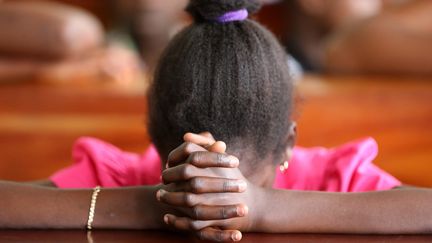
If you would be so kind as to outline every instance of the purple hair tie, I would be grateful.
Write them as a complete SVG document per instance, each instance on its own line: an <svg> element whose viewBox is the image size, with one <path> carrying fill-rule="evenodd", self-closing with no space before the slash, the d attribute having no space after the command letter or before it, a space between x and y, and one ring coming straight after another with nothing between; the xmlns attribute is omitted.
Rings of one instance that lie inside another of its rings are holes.
<svg viewBox="0 0 432 243"><path fill-rule="evenodd" d="M248 13L247 9L239 9L241 10L237 10L228 12L217 18L216 17L216 22L221 23L225 23L237 21L242 21L247 19L248 17Z"/></svg>

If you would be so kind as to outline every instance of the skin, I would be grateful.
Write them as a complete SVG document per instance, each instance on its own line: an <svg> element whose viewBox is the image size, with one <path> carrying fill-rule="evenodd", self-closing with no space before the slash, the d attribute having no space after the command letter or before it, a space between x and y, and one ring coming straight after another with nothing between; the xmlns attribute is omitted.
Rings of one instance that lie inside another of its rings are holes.
<svg viewBox="0 0 432 243"><path fill-rule="evenodd" d="M64 190L56 188L54 184L47 180L28 183L19 183L0 181L0 190L2 194L2 199L0 203L0 229L84 229L86 225L91 195L93 191L88 189L72 190ZM177 184L134 187L112 189L104 188L99 195L94 219L93 228L98 229L165 229L169 227L163 222L165 214L175 214L189 217L196 216L196 211L189 209L181 208L177 209L157 201L156 194L162 189L166 191L181 191L188 190L199 192L193 180ZM192 149L197 156L200 149L204 152L200 158L192 156L190 160L183 157L187 163L209 167L212 161L216 161L218 166L226 168L233 168L239 166L238 158L223 154L227 146L222 142L212 142L212 144L206 144L202 142L207 133L202 136L198 136L190 141L202 145L194 147L186 146L180 147L185 154ZM226 206L196 207L203 212L196 219L205 220L214 220L223 219L221 215L228 217L240 217L247 214L240 205ZM225 180L214 179L210 181L213 187L211 192L218 193L232 193L245 191L245 183L238 180L232 180L227 184ZM195 233L210 239L215 234L216 228L208 227L201 230L195 229ZM240 233L235 230L229 230L224 233ZM38 206L36 211L34 207L28 207L29 204Z"/></svg>
<svg viewBox="0 0 432 243"><path fill-rule="evenodd" d="M184 150L184 144L170 154L168 159L169 167L163 173L163 180L166 185L179 184L192 181L199 181L199 190L188 188L183 191L162 189L157 193L159 201L178 208L188 209L196 212L191 217L184 217L169 213L164 216L165 223L173 228L195 233L202 239L217 241L229 241L241 239L241 232L294 233L346 233L369 234L420 234L432 232L432 209L429 204L432 199L432 190L413 187L393 190L359 193L336 193L301 191L279 190L272 189L263 179L260 186L258 180L253 183L244 176L239 168L223 168L217 160L203 162L195 164L190 162L195 155L193 148L199 150L200 157L204 157L203 148L186 143L189 148ZM211 206L221 206L234 207L245 214L239 214L235 217L228 213L219 212L227 219L219 220L203 220L202 216L212 211ZM215 188L222 183L227 184L234 180L246 182L247 186L244 191L242 186L236 193L215 193ZM225 180L216 184L209 181L219 179ZM186 142L195 135L185 135ZM293 148L287 148L288 156ZM200 207L206 205L205 209Z"/></svg>
<svg viewBox="0 0 432 243"><path fill-rule="evenodd" d="M186 134L184 138L186 142L167 155L167 167L163 173L163 185L111 189L103 189L98 198L95 219L93 226L97 229L165 229L169 228L191 232L202 239L216 241L239 241L242 237L241 232L260 232L279 233L296 232L331 233L348 233L401 234L430 233L432 229L430 200L432 200L432 190L415 188L363 193L336 193L278 190L273 190L267 180L257 177L244 177L239 165L239 159L226 153L226 144L216 141L207 133L203 135ZM85 227L92 190L62 190L39 185L48 185L42 181L37 185L6 182L0 182L3 199L0 204L0 228L76 229ZM288 157L291 153L291 144L285 152ZM37 205L38 210L28 206L30 201L32 205ZM288 137L294 138L295 128ZM274 165L268 164L274 170Z"/></svg>
<svg viewBox="0 0 432 243"><path fill-rule="evenodd" d="M382 1L376 0L357 1L353 0L297 0L297 8L292 12L294 24L293 30L290 34L291 40L297 44L312 65L317 69L331 73L380 73L391 74L428 75L432 73L431 56L423 54L431 52L432 29L430 29L432 2L427 0L416 0L400 1L386 0Z"/></svg>
<svg viewBox="0 0 432 243"><path fill-rule="evenodd" d="M158 60L161 53L174 35L191 22L190 16L184 11L190 0L124 0L122 1L112 1L113 7L118 13L123 21L127 23L138 40L142 58L146 63L150 70L153 70ZM274 0L262 0L261 3L266 4L274 2Z"/></svg>
<svg viewBox="0 0 432 243"><path fill-rule="evenodd" d="M149 36L160 35L172 31L173 27L179 24L178 22L184 14L184 10L188 2L187 0L179 0L175 1L169 0L125 0L123 1L117 1L113 3L115 8L116 8L123 18L127 18L128 21L131 21L132 26L137 33L141 36Z"/></svg>
<svg viewBox="0 0 432 243"><path fill-rule="evenodd" d="M141 51L141 55L149 68L153 70L158 60L160 55L172 37L172 36L189 23L189 19L184 11L189 0L125 0L123 1L113 1L114 8L119 14L122 19L127 23L138 40L138 44Z"/></svg>
<svg viewBox="0 0 432 243"><path fill-rule="evenodd" d="M92 190L61 190L53 188L20 183L4 182L0 182L0 189L3 199L0 205L0 228L27 229L31 228L42 229L84 229L88 214L89 202ZM152 210L146 211L141 205L146 205L150 208L159 208L153 195L159 189L156 187L138 187L136 188L110 189L104 189L100 198L98 198L97 212L94 223L95 228L130 228L134 229L145 228L160 228L162 221L158 212ZM32 205L37 205L37 210L33 207L28 207L30 201Z"/></svg>
<svg viewBox="0 0 432 243"><path fill-rule="evenodd" d="M430 53L432 50L430 43L432 40L432 29L429 24L432 20L430 13L432 10L432 1L418 0L420 1L411 1L400 6L387 9L380 14L374 17L366 19L352 26L352 28L346 28L332 34L328 38L323 44L325 69L332 72L361 73L374 73L407 74L428 75L432 74L432 58L424 53Z"/></svg>
<svg viewBox="0 0 432 243"><path fill-rule="evenodd" d="M326 41L333 33L337 33L343 29L350 28L353 24L373 16L381 11L381 0L367 0L363 1L351 0L296 0L289 2L287 7L290 12L292 25L292 29L289 30L289 38L291 42L295 42L297 46L301 49L308 61L314 68L321 69L324 64L325 50L323 49Z"/></svg>

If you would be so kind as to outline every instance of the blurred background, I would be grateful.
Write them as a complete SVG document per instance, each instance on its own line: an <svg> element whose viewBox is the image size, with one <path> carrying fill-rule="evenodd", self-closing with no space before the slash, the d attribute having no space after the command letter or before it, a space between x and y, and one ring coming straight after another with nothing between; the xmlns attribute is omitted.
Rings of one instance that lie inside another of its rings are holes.
<svg viewBox="0 0 432 243"><path fill-rule="evenodd" d="M23 181L42 179L70 163L70 153L74 140L81 136L94 136L108 141L126 150L140 152L150 143L145 127L146 113L145 93L160 55L171 38L192 20L183 10L189 0L0 0L0 179ZM286 49L287 61L296 82L297 103L295 115L299 126L299 146L335 146L354 139L371 136L378 141L381 150L376 163L405 183L421 186L432 186L432 104L432 0L262 0L264 7L254 18L275 33Z"/></svg>

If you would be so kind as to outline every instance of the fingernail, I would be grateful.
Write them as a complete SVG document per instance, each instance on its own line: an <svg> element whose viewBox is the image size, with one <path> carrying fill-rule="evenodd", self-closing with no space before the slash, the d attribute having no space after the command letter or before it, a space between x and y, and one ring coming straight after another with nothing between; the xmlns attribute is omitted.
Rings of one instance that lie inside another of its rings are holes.
<svg viewBox="0 0 432 243"><path fill-rule="evenodd" d="M239 163L239 161L237 157L233 156L229 156L230 163L228 164L232 167L238 167Z"/></svg>
<svg viewBox="0 0 432 243"><path fill-rule="evenodd" d="M246 216L248 212L248 207L245 205L241 205L243 206L237 207L237 215L241 217Z"/></svg>
<svg viewBox="0 0 432 243"><path fill-rule="evenodd" d="M231 237L233 241L240 241L242 237L241 234L242 233L234 233Z"/></svg>
<svg viewBox="0 0 432 243"><path fill-rule="evenodd" d="M238 184L238 188L240 192L242 192L246 191L247 187L247 183L244 181L239 181Z"/></svg>
<svg viewBox="0 0 432 243"><path fill-rule="evenodd" d="M168 215L164 215L164 218L163 219L165 224L169 224L169 219Z"/></svg>
<svg viewBox="0 0 432 243"><path fill-rule="evenodd" d="M168 169L169 167L168 161L165 165L165 169Z"/></svg>
<svg viewBox="0 0 432 243"><path fill-rule="evenodd" d="M161 189L159 190L158 191L156 195L159 202L160 200L161 202L161 198L165 196L164 195L167 193L165 190Z"/></svg>
<svg viewBox="0 0 432 243"><path fill-rule="evenodd" d="M237 207L237 215L241 217L244 216L245 212L243 207Z"/></svg>
<svg viewBox="0 0 432 243"><path fill-rule="evenodd" d="M243 206L237 207L237 215L240 217L246 216L248 213L248 207L245 205L241 205Z"/></svg>
<svg viewBox="0 0 432 243"><path fill-rule="evenodd" d="M156 194L156 197L158 201L160 201L161 193L159 189Z"/></svg>

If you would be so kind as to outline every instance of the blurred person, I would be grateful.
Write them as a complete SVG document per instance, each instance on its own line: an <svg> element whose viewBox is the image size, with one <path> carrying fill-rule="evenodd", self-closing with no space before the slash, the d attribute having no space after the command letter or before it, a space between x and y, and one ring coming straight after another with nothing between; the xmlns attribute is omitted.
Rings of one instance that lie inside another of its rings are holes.
<svg viewBox="0 0 432 243"><path fill-rule="evenodd" d="M299 0L287 2L290 12L292 24L288 38L288 51L293 54L303 65L307 70L332 72L353 73L428 74L432 73L432 63L429 56L424 54L431 52L432 48L429 43L432 37L432 29L430 24L432 20L432 2L425 0L389 0L385 1L375 0L332 0L328 1L318 0Z"/></svg>
<svg viewBox="0 0 432 243"><path fill-rule="evenodd" d="M120 26L119 30L126 27L126 31L131 35L132 40L117 30L114 33L114 38L122 39L123 42L127 42L139 51L147 67L151 70L156 64L160 55L172 37L184 27L188 25L190 21L188 14L184 10L189 0L124 0L122 1L112 1L112 5L118 14Z"/></svg>
<svg viewBox="0 0 432 243"><path fill-rule="evenodd" d="M139 51L146 65L151 71L158 61L159 57L172 37L182 29L191 23L191 18L188 13L184 11L190 0L127 0L119 1L113 0L111 3L118 16L118 30L113 32L111 36L121 42L126 43ZM269 4L281 1L279 0L259 0L263 4ZM299 69L293 60L289 59L289 63L297 70ZM125 27L127 32L132 35L132 39L124 33Z"/></svg>
<svg viewBox="0 0 432 243"><path fill-rule="evenodd" d="M43 1L6 1L1 5L0 12L0 52L4 54L28 56L34 56L49 59L65 58L75 56L102 46L104 37L104 32L100 22L91 15L85 11L61 4Z"/></svg>
<svg viewBox="0 0 432 243"><path fill-rule="evenodd" d="M44 1L6 1L1 4L0 13L0 81L33 80L54 83L62 82L81 81L88 82L96 80L109 80L121 83L128 83L140 79L140 67L139 60L134 53L120 46L105 43L105 33L101 24L94 16L84 10L59 3Z"/></svg>

